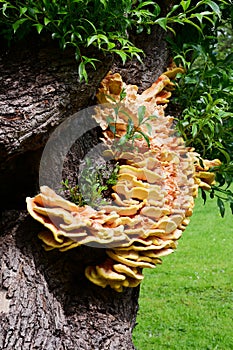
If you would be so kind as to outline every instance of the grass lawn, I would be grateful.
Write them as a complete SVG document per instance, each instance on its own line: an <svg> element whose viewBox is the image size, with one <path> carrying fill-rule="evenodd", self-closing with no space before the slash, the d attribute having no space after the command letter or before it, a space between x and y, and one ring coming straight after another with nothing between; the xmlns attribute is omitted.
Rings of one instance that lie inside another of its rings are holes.
<svg viewBox="0 0 233 350"><path fill-rule="evenodd" d="M233 217L228 210L223 220L220 216L215 201L208 200L204 207L202 200L198 198L190 224L180 240L178 247L175 253L163 259L163 264L154 269L144 269L145 278L141 286L141 292L139 301L140 307L137 319L137 325L134 331L134 344L138 350L184 350L189 349L204 350L228 350L233 349Z"/></svg>

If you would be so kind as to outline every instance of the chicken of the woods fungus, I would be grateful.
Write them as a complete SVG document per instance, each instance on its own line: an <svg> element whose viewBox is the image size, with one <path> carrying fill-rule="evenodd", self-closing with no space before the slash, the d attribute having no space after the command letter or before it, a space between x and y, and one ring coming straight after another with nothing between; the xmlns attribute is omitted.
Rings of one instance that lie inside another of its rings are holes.
<svg viewBox="0 0 233 350"><path fill-rule="evenodd" d="M193 211L194 199L197 195L199 186L208 191L215 180L214 172L208 172L211 167L221 165L219 160L200 160L200 156L191 149L186 147L182 138L177 135L173 125L173 118L165 115L164 111L174 85L171 80L181 69L176 68L161 75L151 87L139 94L137 86L125 84L118 73L113 74L109 73L103 80L97 94L97 99L100 107L96 107L93 117L103 130L103 140L107 147L106 153L110 154L120 164L117 182L112 188L112 200L110 204L104 205L98 210L86 205L80 207L56 194L52 189L46 186L41 187L41 192L33 198L27 198L27 208L32 217L43 224L45 228L39 235L46 250L58 249L62 252L86 244L92 244L97 247L105 247L107 258L95 266L87 266L85 270L85 276L96 285L103 287L109 286L120 293L126 287L135 287L140 284L144 277L142 273L143 268L154 268L157 264L161 264L161 258L171 253L176 249L178 240L188 224ZM116 140L122 140L122 136L126 134L129 127L129 119L131 124L131 128L137 135L128 147L120 147ZM139 125L138 109L144 105L144 118ZM108 119L109 115L115 118L114 130L109 126ZM114 115L113 104L118 104L118 116ZM120 97L124 90L124 98Z"/></svg>

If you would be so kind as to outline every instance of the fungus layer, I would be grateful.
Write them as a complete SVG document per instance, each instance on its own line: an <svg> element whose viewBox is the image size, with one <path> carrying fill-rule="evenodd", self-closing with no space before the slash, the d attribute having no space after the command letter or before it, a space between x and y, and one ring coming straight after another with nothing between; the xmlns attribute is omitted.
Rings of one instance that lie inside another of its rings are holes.
<svg viewBox="0 0 233 350"><path fill-rule="evenodd" d="M104 107L96 107L96 112L93 116L103 131L103 141L109 149L105 153L119 162L120 166L117 183L113 187L112 200L110 204L104 205L98 210L94 209L89 206L80 207L64 199L46 186L41 186L41 193L33 198L27 198L27 208L32 217L42 223L47 230L40 233L39 236L46 250L57 249L64 251L85 244L106 248L107 259L96 266L88 266L85 270L86 277L92 282L101 287L109 286L119 292L125 287L136 287L143 279L142 268L154 268L157 264L161 264L161 257L168 255L176 249L178 240L188 224L194 205L194 198L197 194L198 186L209 189L214 180L214 175L208 171L211 166L219 165L219 161L203 161L201 165L197 154L192 150L185 147L183 139L177 136L173 126L173 118L164 114L164 110L173 86L169 78L175 75L174 71L163 75L148 89L141 94L137 93L137 86L125 85L119 74L108 74L101 84L97 97L99 103L114 102L119 104L121 91L125 89L126 95L119 105L117 119L113 106L108 104ZM130 141L122 147L117 143L126 132L130 121L138 135L134 140L133 147ZM138 126L138 109L142 106L146 107L144 118L148 118L148 123ZM114 131L108 121L109 117L115 118Z"/></svg>

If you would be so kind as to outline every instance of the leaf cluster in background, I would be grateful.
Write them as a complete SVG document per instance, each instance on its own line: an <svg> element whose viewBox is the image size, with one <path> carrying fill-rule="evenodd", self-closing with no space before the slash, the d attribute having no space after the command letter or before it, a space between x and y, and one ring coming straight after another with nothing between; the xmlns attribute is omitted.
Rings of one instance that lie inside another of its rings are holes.
<svg viewBox="0 0 233 350"><path fill-rule="evenodd" d="M87 57L84 53L84 49L91 46L105 53L116 54L120 56L123 62L134 57L140 60L143 52L132 43L129 39L129 33L132 32L139 34L144 31L149 34L153 25L157 25L161 27L165 30L170 30L175 33L174 25L187 25L195 28L196 31L202 32L207 22L212 25L221 18L221 10L219 5L226 2L222 0L215 1L209 0L194 1L188 0L187 1L181 0L178 4L172 5L162 5L171 8L165 17L160 16L161 10L159 5L156 1L144 0L108 0L38 0L10 1L0 0L0 35L10 41L15 37L20 38L26 36L32 29L36 29L38 34L49 32L53 38L58 40L61 48L64 49L68 46L74 47L76 60L79 62L79 72L80 80L88 80L87 66L91 66L95 69L97 59L94 57Z"/></svg>
<svg viewBox="0 0 233 350"><path fill-rule="evenodd" d="M86 57L81 50L86 47L93 46L103 52L114 53L120 56L123 62L128 58L136 57L140 60L140 55L142 51L134 46L129 39L128 31L133 29L138 33L145 30L149 33L151 25L160 11L160 7L152 1L138 1L124 0L118 1L112 0L108 1L102 0L32 0L17 1L0 1L0 34L10 40L17 34L18 37L23 37L34 27L40 35L44 31L51 33L52 38L58 40L61 48L64 49L68 46L73 46L75 50L75 54L76 58L79 63L79 75L81 80L84 78L87 82L87 74L86 67L88 64L94 67L97 60L93 57Z"/></svg>
<svg viewBox="0 0 233 350"><path fill-rule="evenodd" d="M163 29L172 31L176 36L176 30L174 30L174 24L178 24L183 26L187 25L192 27L199 32L202 33L207 23L213 25L220 19L222 14L220 6L221 4L225 4L227 2L224 0L215 1L209 0L194 1L192 0L182 0L178 3L174 4L171 9L165 17L161 17L156 20L155 23L159 24Z"/></svg>
<svg viewBox="0 0 233 350"><path fill-rule="evenodd" d="M232 45L233 41L232 28L232 11L228 1L220 7L221 13L217 21L212 25L205 29L205 34L198 34L187 41L185 35L182 37L183 32L179 33L177 40L169 40L174 53L174 58L177 64L185 67L186 73L180 76L174 98L173 103L179 106L181 113L177 120L177 128L179 132L184 138L188 146L193 147L200 153L203 158L213 159L218 157L222 162L222 166L211 170L216 173L216 185L212 186L210 194L210 198L216 198L222 217L225 212L225 203L228 202L233 213L233 194L230 186L233 181L233 60ZM202 191L203 200L206 200L206 193Z"/></svg>

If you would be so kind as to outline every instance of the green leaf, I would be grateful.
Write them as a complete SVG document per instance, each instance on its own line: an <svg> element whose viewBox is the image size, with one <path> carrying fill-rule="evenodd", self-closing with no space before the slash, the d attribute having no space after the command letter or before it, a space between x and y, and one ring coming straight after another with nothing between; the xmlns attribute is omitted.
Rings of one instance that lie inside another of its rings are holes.
<svg viewBox="0 0 233 350"><path fill-rule="evenodd" d="M2 7L2 11L3 15L7 17L6 11L9 6L9 4L8 3L4 3Z"/></svg>
<svg viewBox="0 0 233 350"><path fill-rule="evenodd" d="M205 0L205 4L209 5L212 9L214 13L218 15L219 18L221 18L221 11L219 7L216 2L209 0Z"/></svg>
<svg viewBox="0 0 233 350"><path fill-rule="evenodd" d="M114 99L111 95L105 94L104 94L107 98L108 96L108 100L109 98L112 102L116 103L116 99ZM118 113L118 106L117 108L117 112L114 108L115 113Z"/></svg>
<svg viewBox="0 0 233 350"><path fill-rule="evenodd" d="M233 202L230 203L230 208L233 215Z"/></svg>
<svg viewBox="0 0 233 350"><path fill-rule="evenodd" d="M150 140L148 136L143 132L141 130L137 130L137 133L141 134L145 140L148 146L149 149L150 147Z"/></svg>
<svg viewBox="0 0 233 350"><path fill-rule="evenodd" d="M219 208L221 216L224 217L225 211L225 205L222 199L218 197L217 202L217 204Z"/></svg>
<svg viewBox="0 0 233 350"><path fill-rule="evenodd" d="M218 147L218 150L225 156L227 163L229 163L231 159L230 155L229 154L226 150L222 148L222 144L219 142L215 142L215 145L221 145L221 147Z"/></svg>
<svg viewBox="0 0 233 350"><path fill-rule="evenodd" d="M85 18L82 18L82 22L83 21L89 24L91 26L89 27L93 27L92 28L96 34L97 30L95 26L92 22Z"/></svg>
<svg viewBox="0 0 233 350"><path fill-rule="evenodd" d="M44 27L45 26L39 23L32 25L35 26L37 30L38 34L40 34L42 30Z"/></svg>
<svg viewBox="0 0 233 350"><path fill-rule="evenodd" d="M139 54L135 51L130 51L129 49L130 57L133 58L135 56L140 63L143 64L142 60ZM137 51L142 53L144 51L141 50Z"/></svg>
<svg viewBox="0 0 233 350"><path fill-rule="evenodd" d="M98 35L93 35L87 38L87 47L94 43L94 42L98 40Z"/></svg>
<svg viewBox="0 0 233 350"><path fill-rule="evenodd" d="M201 195L205 205L207 197L206 194L206 193L201 187Z"/></svg>
<svg viewBox="0 0 233 350"><path fill-rule="evenodd" d="M12 27L14 31L14 34L22 24L26 21L27 21L27 18L22 18L18 20L12 24Z"/></svg>
<svg viewBox="0 0 233 350"><path fill-rule="evenodd" d="M146 123L145 125L147 128L147 130L150 136L152 133L152 127L150 123Z"/></svg>
<svg viewBox="0 0 233 350"><path fill-rule="evenodd" d="M109 126L108 126L111 132L112 132L115 136L116 132L115 124L109 124Z"/></svg>
<svg viewBox="0 0 233 350"><path fill-rule="evenodd" d="M133 135L132 140L138 139L142 139L142 135L140 133L139 134L137 130L136 133Z"/></svg>
<svg viewBox="0 0 233 350"><path fill-rule="evenodd" d="M51 39L60 39L61 38L60 34L57 33L57 32L53 32L55 33L52 33L51 37L53 38ZM76 59L77 61L77 58Z"/></svg>
<svg viewBox="0 0 233 350"><path fill-rule="evenodd" d="M138 115L139 125L141 124L145 116L146 108L143 104L142 106L139 106L138 111Z"/></svg>
<svg viewBox="0 0 233 350"><path fill-rule="evenodd" d="M192 127L192 137L195 138L198 132L198 129L197 124L193 124Z"/></svg>
<svg viewBox="0 0 233 350"><path fill-rule="evenodd" d="M100 0L100 2L104 7L105 9L107 6L107 1L105 0Z"/></svg>
<svg viewBox="0 0 233 350"><path fill-rule="evenodd" d="M127 130L126 132L129 137L132 133L134 129L134 125L133 121L131 117L129 117L128 120L127 126Z"/></svg>
<svg viewBox="0 0 233 350"><path fill-rule="evenodd" d="M104 43L108 45L108 50L109 48L109 44L112 49L115 45L115 44L109 42L109 40L107 36L103 34L96 34L94 35L93 35L87 38L87 46L89 46L95 42L97 42L99 48L101 48L101 45Z"/></svg>
<svg viewBox="0 0 233 350"><path fill-rule="evenodd" d="M154 1L144 1L140 3L137 7L137 9L141 9L143 7L150 5L155 5Z"/></svg>
<svg viewBox="0 0 233 350"><path fill-rule="evenodd" d="M123 63L124 65L126 61L128 56L124 51L120 50L111 50L114 52L119 56L121 57Z"/></svg>
<svg viewBox="0 0 233 350"><path fill-rule="evenodd" d="M44 25L46 26L52 21L46 17L44 17Z"/></svg>
<svg viewBox="0 0 233 350"><path fill-rule="evenodd" d="M27 11L27 7L20 7L20 17L26 13Z"/></svg>
<svg viewBox="0 0 233 350"><path fill-rule="evenodd" d="M36 18L36 14L41 14L42 12L40 9L35 6L32 8L33 7L28 7L28 11L30 16L32 16Z"/></svg>
<svg viewBox="0 0 233 350"><path fill-rule="evenodd" d="M203 17L204 16L200 13L194 13L196 14L192 14L190 18L195 18L196 17L202 25Z"/></svg>
<svg viewBox="0 0 233 350"><path fill-rule="evenodd" d="M182 0L180 3L185 13L186 11L189 7L191 2L191 0L187 0L187 1Z"/></svg>
<svg viewBox="0 0 233 350"><path fill-rule="evenodd" d="M107 45L109 51L112 51L115 47L116 46L115 43L111 42L108 42Z"/></svg>
<svg viewBox="0 0 233 350"><path fill-rule="evenodd" d="M156 19L154 23L160 25L166 32L167 28L167 19L166 17L163 17Z"/></svg>
<svg viewBox="0 0 233 350"><path fill-rule="evenodd" d="M214 191L213 189L210 193L210 198L213 199L214 197Z"/></svg>
<svg viewBox="0 0 233 350"><path fill-rule="evenodd" d="M87 64L91 64L91 65L96 71L96 67L95 62L101 62L97 59L93 58L89 58L85 56L82 56L83 62L84 60L85 65Z"/></svg>
<svg viewBox="0 0 233 350"><path fill-rule="evenodd" d="M202 33L202 28L199 26L194 22L188 19L184 19L184 23L187 23L193 26L201 33Z"/></svg>
<svg viewBox="0 0 233 350"><path fill-rule="evenodd" d="M120 146L124 145L128 140L128 135L126 134L124 135L119 139L118 144Z"/></svg>
<svg viewBox="0 0 233 350"><path fill-rule="evenodd" d="M99 40L101 41L101 40L106 43L109 43L109 40L107 36L103 34L99 34L97 35Z"/></svg>
<svg viewBox="0 0 233 350"><path fill-rule="evenodd" d="M87 72L85 67L85 63L83 62L82 61L79 65L78 70L80 82L82 82L83 78L86 83L88 82L88 77Z"/></svg>
<svg viewBox="0 0 233 350"><path fill-rule="evenodd" d="M154 8L153 13L156 18L159 14L160 14L161 10L160 6L158 4L154 3Z"/></svg>
<svg viewBox="0 0 233 350"><path fill-rule="evenodd" d="M126 95L126 90L123 88L120 93L120 101L121 101L125 98L127 94Z"/></svg>
<svg viewBox="0 0 233 350"><path fill-rule="evenodd" d="M229 53L231 54L228 54L225 58L223 63L226 65L232 64L233 62L233 53Z"/></svg>
<svg viewBox="0 0 233 350"><path fill-rule="evenodd" d="M167 15L167 18L173 13L180 7L180 4L177 4L173 6L171 10Z"/></svg>
<svg viewBox="0 0 233 350"><path fill-rule="evenodd" d="M109 125L115 122L114 121L114 120L112 116L107 116L106 120L108 124ZM107 96L107 95L106 94L106 96Z"/></svg>

